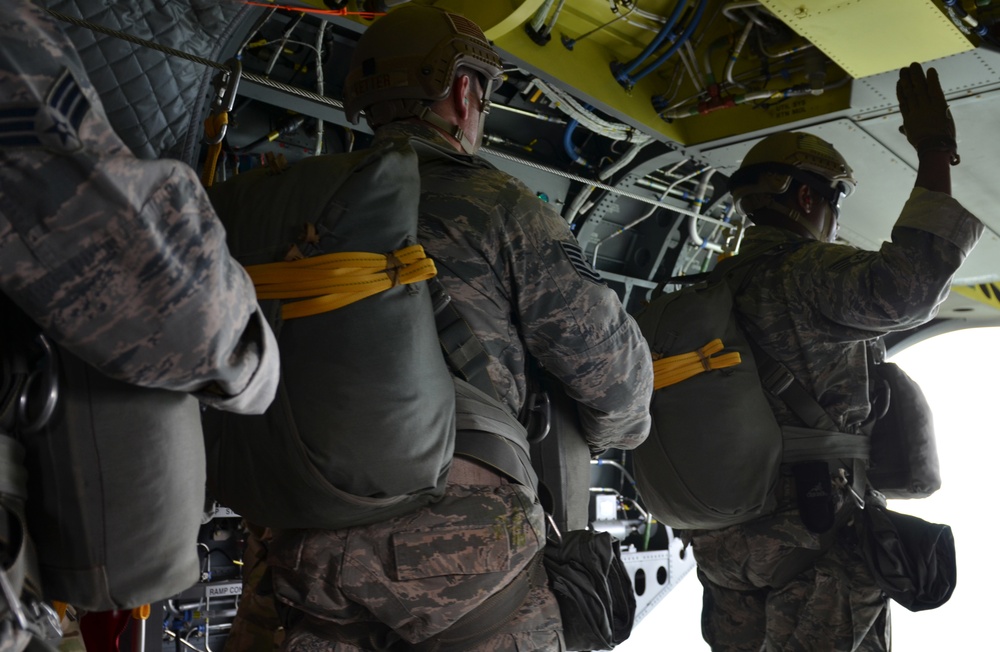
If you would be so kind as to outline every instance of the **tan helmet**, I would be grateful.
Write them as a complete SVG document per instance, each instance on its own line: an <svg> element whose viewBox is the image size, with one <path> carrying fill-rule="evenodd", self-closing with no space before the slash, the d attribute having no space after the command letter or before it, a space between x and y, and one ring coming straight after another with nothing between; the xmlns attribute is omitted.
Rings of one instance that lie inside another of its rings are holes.
<svg viewBox="0 0 1000 652"><path fill-rule="evenodd" d="M729 186L736 209L742 214L746 214L745 198L754 195L765 194L778 195L788 190L793 178L825 194L836 194L841 197L849 196L856 188L857 182L850 167L842 155L829 143L812 134L801 132L783 132L768 136L752 147L744 158L739 169L730 177Z"/></svg>
<svg viewBox="0 0 1000 652"><path fill-rule="evenodd" d="M490 45L481 29L469 19L436 8L416 5L404 5L376 21L361 37L353 55L344 90L346 117L356 125L360 112L366 111L366 118L373 128L407 115L419 115L426 104L447 97L459 65L470 68L484 75L488 85L500 77L503 62Z"/></svg>

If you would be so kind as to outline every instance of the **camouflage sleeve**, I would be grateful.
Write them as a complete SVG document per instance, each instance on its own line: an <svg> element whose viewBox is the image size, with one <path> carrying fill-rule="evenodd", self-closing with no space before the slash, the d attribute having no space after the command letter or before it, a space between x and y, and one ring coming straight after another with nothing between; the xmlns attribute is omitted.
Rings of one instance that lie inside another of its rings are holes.
<svg viewBox="0 0 1000 652"><path fill-rule="evenodd" d="M828 321L828 326L822 334L837 341L857 339L858 334L851 329L873 332L884 332L910 329L931 319L948 294L953 276L977 242L984 230L983 224L948 195L917 189L906 204L892 232L891 240L884 243L878 251L860 251L851 247L822 245L807 246L789 257L786 265L787 279Z"/></svg>
<svg viewBox="0 0 1000 652"><path fill-rule="evenodd" d="M508 195L500 203L508 207L504 231L508 240L505 247L522 334L528 349L545 367L563 383L569 395L578 402L582 424L590 447L596 453L612 447L629 449L638 446L648 434L650 423L648 409L652 391L652 369L649 349L634 320L625 311L615 293L602 282L599 275L588 263L565 221L519 182L512 180L505 191Z"/></svg>
<svg viewBox="0 0 1000 652"><path fill-rule="evenodd" d="M176 161L137 161L111 129L99 101L69 43L48 18L26 1L18 0L0 19L0 288L55 340L109 376L139 385L194 393L200 400L223 409L261 413L271 401L277 385L277 349L274 337L259 311L250 279L228 253L224 233L193 170Z"/></svg>

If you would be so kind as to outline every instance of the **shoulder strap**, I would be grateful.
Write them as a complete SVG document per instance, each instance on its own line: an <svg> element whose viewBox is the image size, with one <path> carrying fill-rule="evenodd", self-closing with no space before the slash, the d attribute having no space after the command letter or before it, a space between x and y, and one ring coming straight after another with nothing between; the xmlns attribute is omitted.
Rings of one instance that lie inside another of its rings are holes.
<svg viewBox="0 0 1000 652"><path fill-rule="evenodd" d="M451 301L451 298L438 278L434 277L429 281L439 339L445 359L453 375L467 382L492 398L500 400L499 393L494 386L487 372L488 355L479 339Z"/></svg>
<svg viewBox="0 0 1000 652"><path fill-rule="evenodd" d="M834 422L827 412L794 376L787 367L765 352L749 334L746 338L752 350L758 369L762 384L766 391L783 400L797 417L809 428L827 431L837 431ZM786 242L774 246L741 261L738 256L720 262L711 273L710 281L726 279L733 291L734 301L736 296L745 286L748 280L766 258L786 253L798 247L800 243Z"/></svg>
<svg viewBox="0 0 1000 652"><path fill-rule="evenodd" d="M794 376L787 367L766 353L753 339L748 337L747 340L753 352L763 387L771 394L783 400L791 410L807 427L834 432L837 428L831 417L812 395Z"/></svg>
<svg viewBox="0 0 1000 652"><path fill-rule="evenodd" d="M455 454L485 463L533 490L537 487L537 476L531 464L528 448L528 436L523 425L514 418L503 404L487 372L488 355L479 339L459 313L437 277L430 280L431 292L440 343L446 361L455 378L456 394L456 429Z"/></svg>

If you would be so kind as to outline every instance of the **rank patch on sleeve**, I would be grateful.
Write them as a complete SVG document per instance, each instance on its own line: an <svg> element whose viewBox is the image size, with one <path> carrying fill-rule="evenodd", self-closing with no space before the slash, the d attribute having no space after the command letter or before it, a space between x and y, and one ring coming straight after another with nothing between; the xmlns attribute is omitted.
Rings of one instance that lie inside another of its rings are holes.
<svg viewBox="0 0 1000 652"><path fill-rule="evenodd" d="M0 147L43 147L55 152L72 153L83 147L77 131L90 106L79 85L67 69L54 83L43 106L21 105L0 107Z"/></svg>
<svg viewBox="0 0 1000 652"><path fill-rule="evenodd" d="M581 249L577 244L571 242L561 241L560 245L575 269L580 276L594 283L603 284L603 280L599 273L588 263Z"/></svg>

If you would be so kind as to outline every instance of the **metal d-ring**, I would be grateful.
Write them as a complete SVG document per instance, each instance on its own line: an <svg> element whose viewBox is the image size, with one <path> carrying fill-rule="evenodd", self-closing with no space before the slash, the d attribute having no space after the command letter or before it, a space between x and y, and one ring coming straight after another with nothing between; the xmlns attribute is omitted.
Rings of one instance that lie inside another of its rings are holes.
<svg viewBox="0 0 1000 652"><path fill-rule="evenodd" d="M57 354L49 341L43 334L39 333L36 338L44 351L40 363L41 367L30 373L18 397L17 418L20 431L25 434L30 434L41 430L50 420L55 410L59 396ZM42 388L45 396L45 402L37 416L32 419L29 415L29 398L36 385Z"/></svg>

